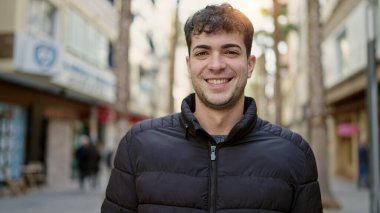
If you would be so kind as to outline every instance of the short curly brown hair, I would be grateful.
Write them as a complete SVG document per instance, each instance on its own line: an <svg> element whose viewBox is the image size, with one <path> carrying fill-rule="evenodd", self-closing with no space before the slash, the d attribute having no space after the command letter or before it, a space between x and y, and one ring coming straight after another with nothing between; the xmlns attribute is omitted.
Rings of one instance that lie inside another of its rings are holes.
<svg viewBox="0 0 380 213"><path fill-rule="evenodd" d="M232 33L237 32L243 34L244 38L244 42L246 49L247 56L250 56L254 31L253 25L249 19L240 11L234 8L228 3L224 3L220 5L207 5L204 9L200 10L187 19L184 29L189 55L192 42L192 35L198 35L204 32L208 34L214 33L220 31L224 31L228 33Z"/></svg>

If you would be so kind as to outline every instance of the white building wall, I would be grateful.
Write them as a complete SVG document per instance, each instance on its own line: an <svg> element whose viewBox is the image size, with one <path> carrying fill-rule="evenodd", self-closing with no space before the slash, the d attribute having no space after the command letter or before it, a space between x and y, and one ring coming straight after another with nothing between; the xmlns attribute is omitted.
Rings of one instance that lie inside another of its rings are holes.
<svg viewBox="0 0 380 213"><path fill-rule="evenodd" d="M359 5L344 18L326 38L322 43L323 59L323 63L325 74L325 85L329 88L343 81L357 72L365 68L367 61L367 55L365 19L366 14L365 11L365 1L362 1ZM339 56L338 37L344 30L346 33L348 48L348 59L346 66L342 68L339 64Z"/></svg>

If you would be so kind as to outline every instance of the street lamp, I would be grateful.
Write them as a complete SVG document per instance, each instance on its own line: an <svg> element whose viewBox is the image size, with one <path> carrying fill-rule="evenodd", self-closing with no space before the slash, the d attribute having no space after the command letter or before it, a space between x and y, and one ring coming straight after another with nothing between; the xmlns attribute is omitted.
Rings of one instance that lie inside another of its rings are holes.
<svg viewBox="0 0 380 213"><path fill-rule="evenodd" d="M379 165L379 134L378 127L379 129L378 112L378 92L376 62L376 24L377 16L376 12L378 9L377 4L377 0L367 0L367 17L366 21L367 33L367 75L368 81L367 92L368 130L370 149L370 160L369 158L370 166L370 209L370 213L380 213L380 194Z"/></svg>

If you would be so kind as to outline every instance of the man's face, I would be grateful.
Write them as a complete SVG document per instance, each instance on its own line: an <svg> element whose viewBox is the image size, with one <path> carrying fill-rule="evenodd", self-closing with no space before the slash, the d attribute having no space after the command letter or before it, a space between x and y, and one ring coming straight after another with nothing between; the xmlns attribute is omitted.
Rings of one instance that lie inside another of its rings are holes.
<svg viewBox="0 0 380 213"><path fill-rule="evenodd" d="M243 39L243 35L238 33L226 33L222 31L210 34L202 33L192 37L192 43L190 49L190 55L187 59L188 71L196 94L200 101L206 106L213 109L228 109L233 107L237 102L243 98L244 94L244 89L248 78L250 78L255 64L255 56L246 57L246 48Z"/></svg>

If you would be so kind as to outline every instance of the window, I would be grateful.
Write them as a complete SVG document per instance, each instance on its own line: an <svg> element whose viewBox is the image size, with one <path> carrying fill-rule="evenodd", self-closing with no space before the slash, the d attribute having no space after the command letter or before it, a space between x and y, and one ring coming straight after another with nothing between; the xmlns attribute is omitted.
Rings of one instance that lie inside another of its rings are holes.
<svg viewBox="0 0 380 213"><path fill-rule="evenodd" d="M108 48L109 46L108 51L109 49L108 54L108 66L111 68L115 68L114 61L114 48L112 42L108 42Z"/></svg>
<svg viewBox="0 0 380 213"><path fill-rule="evenodd" d="M322 8L326 5L326 1L328 0L319 0L320 7Z"/></svg>
<svg viewBox="0 0 380 213"><path fill-rule="evenodd" d="M66 17L65 34L65 40L67 45L70 49L72 51L80 57L102 68L106 68L109 66L108 61L109 48L108 43L108 39L100 32L89 22L83 18L78 14L70 9Z"/></svg>
<svg viewBox="0 0 380 213"><path fill-rule="evenodd" d="M339 34L337 38L338 53L338 57L337 70L338 74L340 74L344 72L344 71L347 67L349 59L349 43L346 34L346 30L345 30Z"/></svg>
<svg viewBox="0 0 380 213"><path fill-rule="evenodd" d="M30 0L29 3L28 18L27 23L28 21L28 29L30 34L38 36L43 36L54 37L55 35L56 12L56 8L49 2L45 0Z"/></svg>

